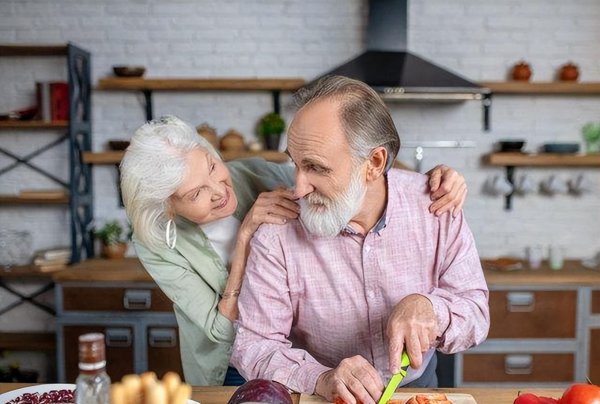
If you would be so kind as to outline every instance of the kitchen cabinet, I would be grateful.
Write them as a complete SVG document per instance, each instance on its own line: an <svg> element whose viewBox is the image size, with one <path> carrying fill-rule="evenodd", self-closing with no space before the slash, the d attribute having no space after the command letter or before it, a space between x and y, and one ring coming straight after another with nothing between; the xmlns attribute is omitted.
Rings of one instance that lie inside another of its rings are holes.
<svg viewBox="0 0 600 404"><path fill-rule="evenodd" d="M535 386L564 387L574 382L584 382L587 376L598 384L600 373L600 347L596 341L600 341L600 272L588 270L575 261L566 261L563 270L552 271L545 262L539 270L526 270L510 272L500 272L489 269L484 270L490 291L490 310L491 324L487 340L480 345L455 356L455 384L459 386L488 387L501 385L530 387ZM486 269L486 260L482 262Z"/></svg>
<svg viewBox="0 0 600 404"><path fill-rule="evenodd" d="M72 262L77 262L81 259L93 256L93 242L90 231L92 219L92 183L90 166L82 162L81 153L91 150L91 57L90 53L71 43L60 45L34 45L0 44L0 56L4 58L43 57L65 57L69 88L69 121L0 121L0 130L18 130L30 134L34 130L51 130L60 133L65 130L56 140L45 145L39 145L32 140L33 150L25 156L19 156L0 146L0 153L15 162L0 170L1 175L20 165L24 165L47 178L69 192L52 198L41 195L32 198L15 195L0 195L0 204L21 205L66 205L70 209ZM31 162L32 158L66 141L69 148L69 181L64 181L46 170Z"/></svg>
<svg viewBox="0 0 600 404"><path fill-rule="evenodd" d="M78 362L77 339L80 334L91 332L101 332L105 335L107 358L107 371L112 380L120 380L125 374L138 373L150 370L161 376L168 371L175 371L183 377L180 356L178 330L172 304L145 271L137 259L124 259L108 260L94 259L83 262L55 275L57 311L57 336L58 382L73 382L78 374Z"/></svg>

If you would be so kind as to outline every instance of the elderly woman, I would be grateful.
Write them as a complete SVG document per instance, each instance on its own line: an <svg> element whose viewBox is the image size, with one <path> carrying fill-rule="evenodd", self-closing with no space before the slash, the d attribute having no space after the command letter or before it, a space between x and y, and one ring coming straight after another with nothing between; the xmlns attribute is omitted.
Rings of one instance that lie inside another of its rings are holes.
<svg viewBox="0 0 600 404"><path fill-rule="evenodd" d="M263 223L279 224L298 217L299 208L288 189L293 187L294 171L292 165L278 164L255 158L224 163L217 152L187 124L175 117L169 116L144 124L136 131L121 163L121 187L126 211L133 228L133 240L139 258L146 269L166 295L172 300L179 328L182 363L186 381L194 385L235 385L243 382L236 370L228 366L234 334L233 322L237 317L237 298L242 283L249 242L255 230ZM431 170L430 181L432 204L430 210L437 214L462 206L466 193L464 178L448 167L440 166Z"/></svg>

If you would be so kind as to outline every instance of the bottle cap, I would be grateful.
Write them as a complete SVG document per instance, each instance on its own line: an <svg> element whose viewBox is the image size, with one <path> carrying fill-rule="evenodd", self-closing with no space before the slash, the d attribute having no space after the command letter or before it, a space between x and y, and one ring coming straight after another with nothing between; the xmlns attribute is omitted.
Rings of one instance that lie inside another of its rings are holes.
<svg viewBox="0 0 600 404"><path fill-rule="evenodd" d="M82 370L95 370L103 368L106 364L105 357L105 350L104 335L101 333L87 333L79 336L79 368Z"/></svg>

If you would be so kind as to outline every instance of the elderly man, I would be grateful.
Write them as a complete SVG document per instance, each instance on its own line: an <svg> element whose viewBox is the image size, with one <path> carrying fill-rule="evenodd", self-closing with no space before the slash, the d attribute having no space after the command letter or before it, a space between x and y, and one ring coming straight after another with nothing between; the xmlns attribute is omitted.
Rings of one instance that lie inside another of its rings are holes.
<svg viewBox="0 0 600 404"><path fill-rule="evenodd" d="M299 109L288 131L288 152L296 166L296 195L300 200L300 220L293 220L282 226L264 225L254 235L239 303L240 314L232 361L246 379L263 378L275 380L296 391L320 395L329 400L339 397L346 402L374 403L382 394L385 380L398 370L402 350L408 351L413 371L411 386L436 386L434 349L447 353L464 350L483 341L489 328L488 292L472 235L461 212L454 218L448 213L436 217L428 212L427 178L419 174L390 168L399 148L400 141L389 112L377 94L364 83L333 75L298 93Z"/></svg>

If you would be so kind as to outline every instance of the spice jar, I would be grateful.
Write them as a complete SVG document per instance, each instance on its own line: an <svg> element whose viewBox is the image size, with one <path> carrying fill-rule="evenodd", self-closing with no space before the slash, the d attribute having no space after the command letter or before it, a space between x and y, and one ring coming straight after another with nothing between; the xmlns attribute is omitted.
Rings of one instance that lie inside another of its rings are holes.
<svg viewBox="0 0 600 404"><path fill-rule="evenodd" d="M76 380L75 400L76 404L110 404L110 392L111 382L106 370L106 360L104 335L100 333L91 333L79 335L79 374Z"/></svg>

